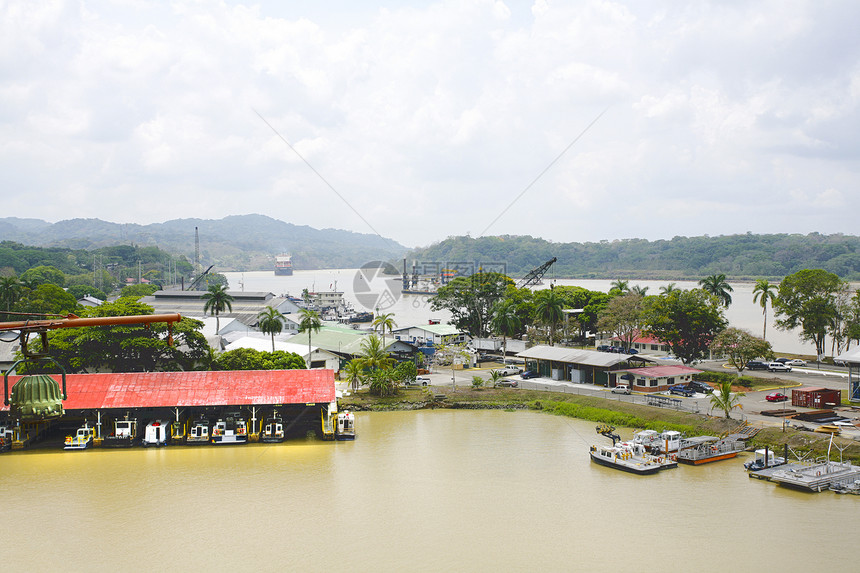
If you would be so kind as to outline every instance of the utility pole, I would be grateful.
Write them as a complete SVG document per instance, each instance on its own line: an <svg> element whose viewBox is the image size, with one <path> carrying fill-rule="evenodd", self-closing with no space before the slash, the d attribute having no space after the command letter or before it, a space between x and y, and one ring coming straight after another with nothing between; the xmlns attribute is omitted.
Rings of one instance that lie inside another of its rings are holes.
<svg viewBox="0 0 860 573"><path fill-rule="evenodd" d="M195 249L194 272L195 274L199 274L200 270L200 255L199 234L198 227L195 227Z"/></svg>

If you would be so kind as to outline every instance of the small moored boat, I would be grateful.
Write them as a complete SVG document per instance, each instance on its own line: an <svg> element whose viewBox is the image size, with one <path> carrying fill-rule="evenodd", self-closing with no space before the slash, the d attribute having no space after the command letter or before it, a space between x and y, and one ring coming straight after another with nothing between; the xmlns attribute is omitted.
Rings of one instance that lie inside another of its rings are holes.
<svg viewBox="0 0 860 573"><path fill-rule="evenodd" d="M355 420L354 413L346 409L345 411L339 412L337 416L336 440L355 440Z"/></svg>
<svg viewBox="0 0 860 573"><path fill-rule="evenodd" d="M219 419L212 429L212 435L211 440L213 444L238 444L247 442L247 428L245 420L236 413L226 415L225 419Z"/></svg>
<svg viewBox="0 0 860 573"><path fill-rule="evenodd" d="M261 441L265 443L276 443L281 442L285 439L284 427L282 419L278 417L271 417L266 419L263 425L263 430L261 436Z"/></svg>
<svg viewBox="0 0 860 573"><path fill-rule="evenodd" d="M744 450L744 443L740 441L729 438L720 439L712 436L701 436L683 440L677 455L678 461L687 464L698 465L733 458Z"/></svg>
<svg viewBox="0 0 860 573"><path fill-rule="evenodd" d="M166 446L168 443L170 435L170 423L160 420L154 420L148 423L144 431L144 435L141 442L144 447L151 446Z"/></svg>
<svg viewBox="0 0 860 573"><path fill-rule="evenodd" d="M77 429L75 436L67 436L65 439L64 449L69 450L79 450L86 449L92 445L95 435L95 429L89 422L85 422L84 425Z"/></svg>
<svg viewBox="0 0 860 573"><path fill-rule="evenodd" d="M136 419L127 419L119 420L113 421L113 432L104 438L103 445L106 447L131 447L137 437L137 431L138 425Z"/></svg>
<svg viewBox="0 0 860 573"><path fill-rule="evenodd" d="M210 423L208 419L204 418L200 418L192 423L186 439L186 444L194 445L205 444L209 442L210 438Z"/></svg>

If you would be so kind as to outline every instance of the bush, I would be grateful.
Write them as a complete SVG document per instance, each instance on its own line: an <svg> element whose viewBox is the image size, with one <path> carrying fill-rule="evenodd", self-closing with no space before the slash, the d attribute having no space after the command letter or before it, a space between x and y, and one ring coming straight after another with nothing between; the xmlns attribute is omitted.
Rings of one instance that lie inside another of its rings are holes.
<svg viewBox="0 0 860 573"><path fill-rule="evenodd" d="M727 380L732 382L734 384L748 388L752 388L754 384L762 382L761 381L751 377L743 376L738 376L734 374L718 372L705 371L694 375L693 374L693 379L698 381L714 383L718 385Z"/></svg>

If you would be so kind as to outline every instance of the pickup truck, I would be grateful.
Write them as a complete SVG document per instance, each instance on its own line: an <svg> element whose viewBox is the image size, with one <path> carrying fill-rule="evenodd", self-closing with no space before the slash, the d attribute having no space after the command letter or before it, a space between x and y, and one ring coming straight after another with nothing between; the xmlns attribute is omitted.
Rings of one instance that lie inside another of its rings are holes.
<svg viewBox="0 0 860 573"><path fill-rule="evenodd" d="M423 376L417 376L414 380L405 382L407 386L426 386L430 385L430 381L429 377Z"/></svg>

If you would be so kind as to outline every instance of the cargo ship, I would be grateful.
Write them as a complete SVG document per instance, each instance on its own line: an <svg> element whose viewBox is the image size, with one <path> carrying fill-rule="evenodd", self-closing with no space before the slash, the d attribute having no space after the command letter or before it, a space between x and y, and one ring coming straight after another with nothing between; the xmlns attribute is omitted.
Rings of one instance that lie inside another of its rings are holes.
<svg viewBox="0 0 860 573"><path fill-rule="evenodd" d="M293 274L291 255L286 253L275 256L274 275L289 276Z"/></svg>

